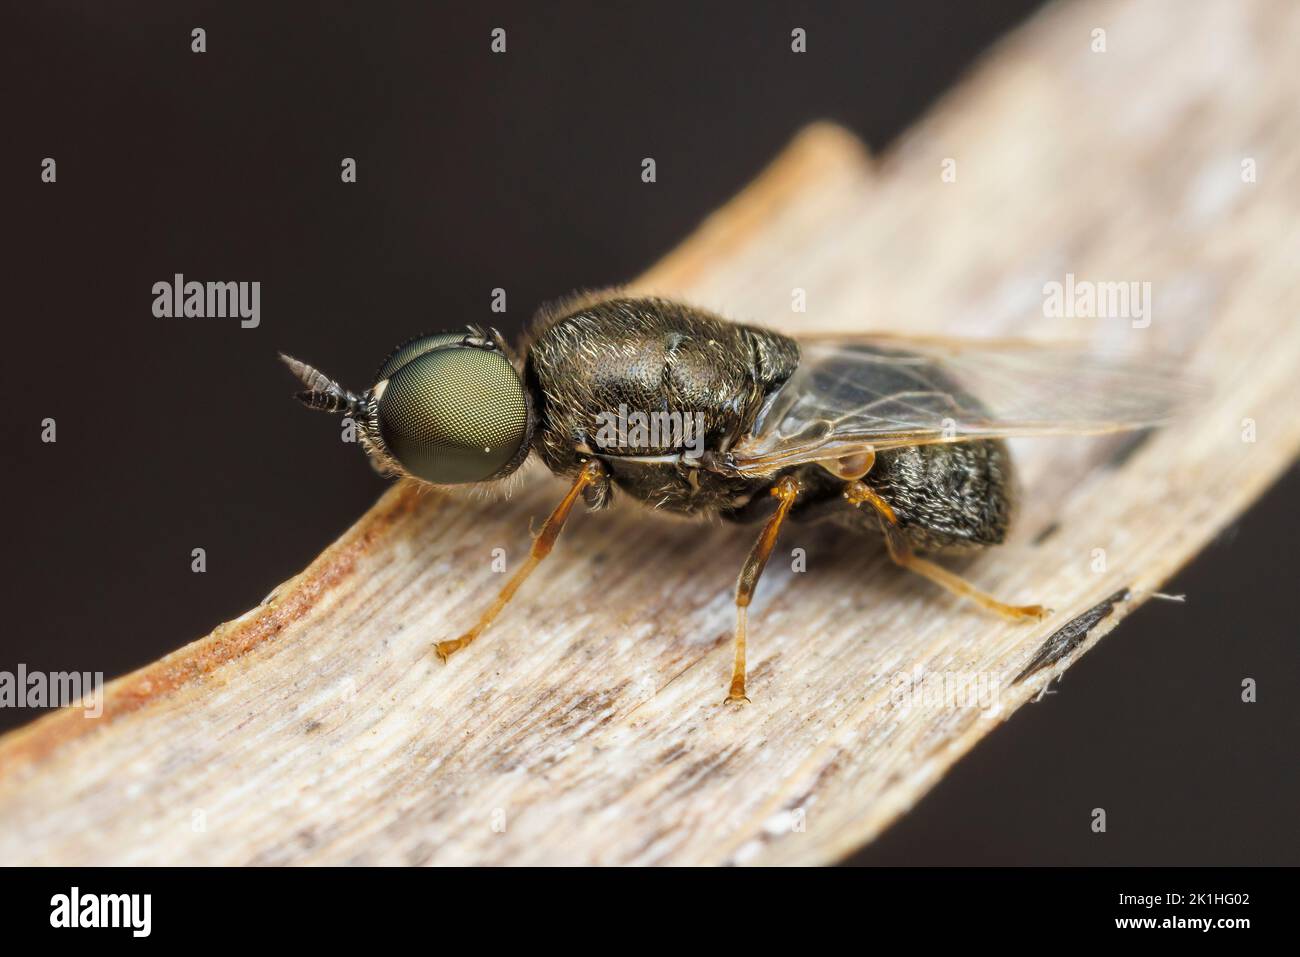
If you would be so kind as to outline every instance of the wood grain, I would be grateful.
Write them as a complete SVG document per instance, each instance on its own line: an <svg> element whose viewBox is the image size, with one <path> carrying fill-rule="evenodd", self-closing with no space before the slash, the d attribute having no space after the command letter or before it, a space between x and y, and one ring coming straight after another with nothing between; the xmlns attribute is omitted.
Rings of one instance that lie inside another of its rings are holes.
<svg viewBox="0 0 1300 957"><path fill-rule="evenodd" d="M574 518L550 557L482 641L441 666L431 644L461 632L499 586L491 551L504 548L510 569L527 554L528 532L564 492L541 473L505 505L393 487L346 535L257 609L109 687L101 719L59 712L0 740L0 863L140 864L145 863L817 863L834 861L870 839L919 799L958 758L1163 584L1290 465L1300 445L1300 119L1293 96L1300 9L1284 1L1054 5L998 47L929 117L875 164L849 134L825 124L805 130L765 174L634 285L790 331L874 329L929 333L1087 338L1099 347L1178 352L1212 391L1191 417L1144 440L1056 439L1015 443L1026 495L1015 541L961 565L965 575L1010 601L1044 601L1057 613L1036 626L993 620L889 564L879 546L817 527L792 526L783 536L751 610L750 707L722 707L730 665L731 587L755 530L658 520L628 508ZM1151 282L1151 321L1044 318L1043 287L1069 273L1081 280ZM985 708L908 693L909 678L983 683ZM1014 683L1054 634L1091 610L1094 614L1047 648L1047 666ZM791 312L793 289L806 290L807 312ZM1092 52L1093 29L1106 30L1107 52ZM806 572L793 571L792 549L805 550ZM1256 162L1256 181L1242 181L1243 160ZM956 182L943 181L944 160L955 160Z"/></svg>

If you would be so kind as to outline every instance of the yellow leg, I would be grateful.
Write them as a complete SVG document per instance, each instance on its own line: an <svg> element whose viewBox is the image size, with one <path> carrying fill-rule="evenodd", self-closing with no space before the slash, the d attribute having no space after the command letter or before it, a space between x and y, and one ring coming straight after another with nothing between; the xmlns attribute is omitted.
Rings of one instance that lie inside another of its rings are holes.
<svg viewBox="0 0 1300 957"><path fill-rule="evenodd" d="M767 521L749 555L737 581L735 602L737 614L733 671L727 702L749 702L746 692L746 640L747 610L759 580L776 542L780 527L799 494L800 488L796 480L788 476L777 481L770 493L780 500L776 513Z"/></svg>
<svg viewBox="0 0 1300 957"><path fill-rule="evenodd" d="M598 460L586 461L570 490L548 518L535 538L528 558L509 580L494 601L470 630L454 640L438 642L435 649L437 655L445 663L450 655L472 643L491 623L535 568L551 551L576 501L584 489L602 479L606 472Z"/></svg>
<svg viewBox="0 0 1300 957"><path fill-rule="evenodd" d="M999 601L952 572L913 553L898 531L898 519L892 508L872 489L860 480L845 486L844 497L854 507L866 503L875 509L884 523L885 537L891 558L897 564L920 574L954 594L971 601L988 610L1013 620L1039 620L1049 613L1042 605L1012 605Z"/></svg>

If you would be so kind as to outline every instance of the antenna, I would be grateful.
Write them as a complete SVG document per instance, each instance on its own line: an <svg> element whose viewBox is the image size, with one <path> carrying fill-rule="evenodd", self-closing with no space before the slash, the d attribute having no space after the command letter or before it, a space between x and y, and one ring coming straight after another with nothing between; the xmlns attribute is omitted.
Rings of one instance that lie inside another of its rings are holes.
<svg viewBox="0 0 1300 957"><path fill-rule="evenodd" d="M279 357L296 377L307 387L306 391L296 393L295 397L309 408L332 413L346 412L353 415L363 403L362 398L344 388L337 382L310 365L281 352Z"/></svg>

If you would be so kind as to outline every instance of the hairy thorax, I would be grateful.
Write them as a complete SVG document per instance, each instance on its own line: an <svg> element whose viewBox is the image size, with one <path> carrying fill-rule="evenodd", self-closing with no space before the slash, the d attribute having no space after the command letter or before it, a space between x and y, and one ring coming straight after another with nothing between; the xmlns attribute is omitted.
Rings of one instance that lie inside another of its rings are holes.
<svg viewBox="0 0 1300 957"><path fill-rule="evenodd" d="M551 471L573 475L585 457L600 455L616 488L652 507L690 514L723 510L744 503L765 481L719 474L701 467L704 456L724 452L751 428L766 398L790 377L799 359L795 341L774 332L730 322L709 313L663 300L593 297L566 303L539 319L528 342L525 376L540 418L533 445ZM641 429L641 421L674 427Z"/></svg>

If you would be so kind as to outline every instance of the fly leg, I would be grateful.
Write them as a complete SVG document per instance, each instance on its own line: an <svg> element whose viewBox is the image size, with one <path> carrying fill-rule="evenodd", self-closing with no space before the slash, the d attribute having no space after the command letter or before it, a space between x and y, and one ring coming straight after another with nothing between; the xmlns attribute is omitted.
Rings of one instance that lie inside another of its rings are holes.
<svg viewBox="0 0 1300 957"><path fill-rule="evenodd" d="M494 601L471 629L456 639L438 642L435 648L436 654L445 663L450 655L472 643L491 623L539 563L550 553L575 503L586 488L604 481L607 472L598 460L592 459L584 463L571 489L550 515L533 541L528 558L505 585Z"/></svg>
<svg viewBox="0 0 1300 957"><path fill-rule="evenodd" d="M779 499L777 511L766 522L741 571L737 581L735 602L737 614L733 671L727 702L749 702L746 692L746 642L747 610L758 582L776 542L781 525L800 492L799 483L793 477L785 476L778 480L771 490L771 494Z"/></svg>
<svg viewBox="0 0 1300 957"><path fill-rule="evenodd" d="M858 507L865 503L873 507L880 517L885 538L891 559L897 564L920 574L954 594L972 601L984 608L1012 620L1039 620L1049 613L1042 605L1012 605L999 601L952 572L915 554L902 535L897 516L891 506L877 493L861 480L846 484L843 497L852 505Z"/></svg>

